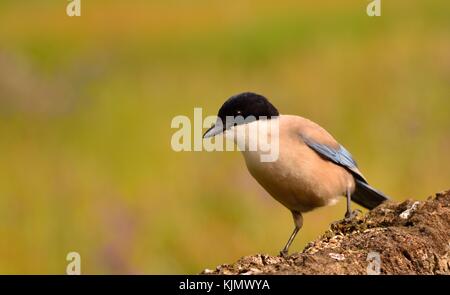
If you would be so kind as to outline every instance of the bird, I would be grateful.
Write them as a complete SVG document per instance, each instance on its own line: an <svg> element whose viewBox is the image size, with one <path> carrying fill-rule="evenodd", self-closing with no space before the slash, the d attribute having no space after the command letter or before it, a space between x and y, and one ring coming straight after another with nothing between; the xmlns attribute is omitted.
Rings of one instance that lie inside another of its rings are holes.
<svg viewBox="0 0 450 295"><path fill-rule="evenodd" d="M351 211L351 200L367 209L372 209L390 198L369 185L349 151L342 145L328 132L318 124L302 116L280 114L277 108L264 96L253 92L245 92L233 96L226 100L220 108L217 115L217 121L203 135L204 139L222 135L240 146L248 171L256 180L272 197L291 211L294 223L294 229L287 242L280 252L280 256L287 257L292 243L303 225L303 214L317 208L335 204L340 198L345 197L346 201L346 211L343 220L351 220L358 214L358 210ZM260 149L248 149L248 142L242 134L252 135L252 131L268 137L278 136L278 156L276 160L263 162L259 156L264 152ZM278 128L275 132L268 128L250 128L256 124L268 124L275 123Z"/></svg>

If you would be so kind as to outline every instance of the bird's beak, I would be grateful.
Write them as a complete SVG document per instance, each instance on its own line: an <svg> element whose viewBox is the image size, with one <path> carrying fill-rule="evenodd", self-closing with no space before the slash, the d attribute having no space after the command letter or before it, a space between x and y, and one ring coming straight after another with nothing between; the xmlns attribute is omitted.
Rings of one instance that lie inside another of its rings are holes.
<svg viewBox="0 0 450 295"><path fill-rule="evenodd" d="M203 138L207 138L212 137L219 134L223 132L223 127L221 125L223 124L216 124L212 126L204 133Z"/></svg>

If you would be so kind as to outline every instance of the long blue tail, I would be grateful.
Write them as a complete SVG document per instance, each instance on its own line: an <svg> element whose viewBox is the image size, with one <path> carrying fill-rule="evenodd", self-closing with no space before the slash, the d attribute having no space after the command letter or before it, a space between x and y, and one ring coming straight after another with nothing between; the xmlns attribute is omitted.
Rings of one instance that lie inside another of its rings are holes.
<svg viewBox="0 0 450 295"><path fill-rule="evenodd" d="M360 180L355 178L355 190L351 197L352 201L368 209L372 209L376 207L380 204L389 199L388 197L381 192L373 188L366 183Z"/></svg>

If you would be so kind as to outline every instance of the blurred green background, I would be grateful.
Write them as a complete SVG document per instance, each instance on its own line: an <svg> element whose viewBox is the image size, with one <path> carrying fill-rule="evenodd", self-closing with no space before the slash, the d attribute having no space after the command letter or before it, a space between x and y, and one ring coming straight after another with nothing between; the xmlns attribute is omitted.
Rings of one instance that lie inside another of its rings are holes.
<svg viewBox="0 0 450 295"><path fill-rule="evenodd" d="M450 2L427 0L382 1L382 17L366 16L366 0L338 1L269 1L265 0L215 1L122 1L82 1L82 16L69 18L65 12L67 1L23 1L1 0L0 5L0 273L65 273L67 252L80 252L82 273L165 273L193 273L258 252L276 255L290 234L293 226L290 213L265 193L251 177L239 153L173 152L170 146L172 117L179 115L193 116L193 107L204 107L204 115L214 115L227 97L242 91L253 91L266 95L283 113L298 114L314 120L326 128L352 152L371 184L398 200L409 198L423 199L434 192L450 188ZM329 224L343 216L345 201L336 205L306 214L304 227L291 249L298 251L328 228Z"/></svg>

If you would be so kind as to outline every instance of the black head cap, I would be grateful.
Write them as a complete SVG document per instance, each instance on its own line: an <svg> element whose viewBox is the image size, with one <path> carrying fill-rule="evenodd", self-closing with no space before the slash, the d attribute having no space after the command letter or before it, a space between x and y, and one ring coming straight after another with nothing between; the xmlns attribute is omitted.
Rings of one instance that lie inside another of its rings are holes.
<svg viewBox="0 0 450 295"><path fill-rule="evenodd" d="M218 113L218 117L224 122L226 121L226 117L235 117L240 116L245 119L250 116L258 120L262 117L268 119L279 116L279 112L268 100L268 99L261 95L249 92L245 92L231 97L223 104Z"/></svg>
<svg viewBox="0 0 450 295"><path fill-rule="evenodd" d="M279 116L279 112L264 96L250 92L246 92L231 97L223 104L218 113L218 119L215 125L214 125L206 131L203 137L206 138L214 136L233 126L248 123L252 121L263 119L270 119Z"/></svg>

